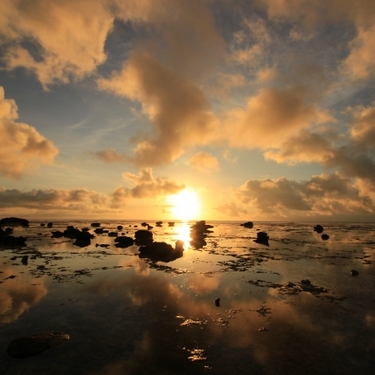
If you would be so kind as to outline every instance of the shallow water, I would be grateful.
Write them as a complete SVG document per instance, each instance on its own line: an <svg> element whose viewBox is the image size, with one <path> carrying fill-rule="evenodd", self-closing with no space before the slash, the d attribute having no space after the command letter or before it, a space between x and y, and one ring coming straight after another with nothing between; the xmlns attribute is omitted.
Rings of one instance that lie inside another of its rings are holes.
<svg viewBox="0 0 375 375"><path fill-rule="evenodd" d="M15 249L0 249L0 348L1 352L0 373L13 374L288 374L373 374L375 363L375 224L323 224L330 240L324 241L313 229L314 224L292 223L255 223L253 230L245 228L236 223L214 223L203 248L197 249L189 244L189 223L176 223L175 227L156 227L152 229L155 241L164 241L173 245L179 239L185 242L183 257L171 262L153 262L139 257L138 246L120 248L114 247L114 239L106 234L96 236L87 247L81 248L73 245L73 240L65 238L51 238L51 231L64 230L69 224L78 228L91 227L89 222L55 222L53 228L42 227L40 222L31 222L29 228L15 227L14 236L27 236L27 247ZM70 340L35 357L16 359L7 355L6 348L13 339L48 330L70 334ZM126 235L133 237L136 230L141 229L140 222L101 222L102 227L114 232L120 223ZM268 232L269 247L255 242L257 230ZM28 255L27 265L22 263L23 255ZM359 272L359 276L350 276L353 269ZM300 283L308 278L310 284Z"/></svg>

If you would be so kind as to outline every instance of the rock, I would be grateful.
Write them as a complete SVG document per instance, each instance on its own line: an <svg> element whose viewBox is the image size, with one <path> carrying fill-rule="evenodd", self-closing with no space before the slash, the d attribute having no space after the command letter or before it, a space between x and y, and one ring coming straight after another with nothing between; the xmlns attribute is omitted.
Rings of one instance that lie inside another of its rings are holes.
<svg viewBox="0 0 375 375"><path fill-rule="evenodd" d="M116 232L109 232L108 235L110 237L117 237L118 235L118 233Z"/></svg>
<svg viewBox="0 0 375 375"><path fill-rule="evenodd" d="M25 219L13 217L7 217L9 218L4 218L0 220L0 227L3 226L11 226L9 227L19 226L28 227L29 225L29 221Z"/></svg>
<svg viewBox="0 0 375 375"><path fill-rule="evenodd" d="M139 250L140 254L139 255L140 258L147 258L155 262L160 261L165 262L169 262L177 259L183 256L183 241L177 241L174 249L171 245L164 242L154 242L150 244L140 247Z"/></svg>
<svg viewBox="0 0 375 375"><path fill-rule="evenodd" d="M118 231L120 231L124 228L123 227L122 225L118 225L117 228Z"/></svg>
<svg viewBox="0 0 375 375"><path fill-rule="evenodd" d="M93 231L97 234L103 234L104 233L104 229L102 228L97 228Z"/></svg>
<svg viewBox="0 0 375 375"><path fill-rule="evenodd" d="M175 223L176 222L168 222L168 226L170 227L174 227Z"/></svg>
<svg viewBox="0 0 375 375"><path fill-rule="evenodd" d="M48 228L52 228L53 227L53 223L51 222L50 221L47 225Z"/></svg>
<svg viewBox="0 0 375 375"><path fill-rule="evenodd" d="M23 265L27 265L28 263L28 256L26 255L22 257L21 261Z"/></svg>
<svg viewBox="0 0 375 375"><path fill-rule="evenodd" d="M52 238L60 238L64 236L64 233L60 231L52 231L51 234L52 234Z"/></svg>
<svg viewBox="0 0 375 375"><path fill-rule="evenodd" d="M96 227L94 228L100 227L101 224L98 222L93 222L92 224L91 222L91 227Z"/></svg>
<svg viewBox="0 0 375 375"><path fill-rule="evenodd" d="M320 234L321 233L322 233L324 229L323 226L319 225L317 225L314 227L314 231L315 231Z"/></svg>
<svg viewBox="0 0 375 375"><path fill-rule="evenodd" d="M311 281L308 279L303 279L302 281L301 279L301 284L311 285Z"/></svg>
<svg viewBox="0 0 375 375"><path fill-rule="evenodd" d="M78 229L78 232L76 232L75 242L72 244L79 247L85 247L90 245L91 243L91 239L94 238L94 235L86 231L79 231Z"/></svg>
<svg viewBox="0 0 375 375"><path fill-rule="evenodd" d="M322 234L321 237L323 240L328 240L329 239L329 235L325 234Z"/></svg>
<svg viewBox="0 0 375 375"><path fill-rule="evenodd" d="M268 243L269 238L268 234L265 232L257 232L257 238L254 242L268 246L269 246L269 241Z"/></svg>
<svg viewBox="0 0 375 375"><path fill-rule="evenodd" d="M45 225L45 223L41 223L40 226L44 227Z"/></svg>
<svg viewBox="0 0 375 375"><path fill-rule="evenodd" d="M253 222L247 222L239 225L242 226L246 228L251 228L249 229L253 228Z"/></svg>
<svg viewBox="0 0 375 375"><path fill-rule="evenodd" d="M190 234L191 240L190 244L195 248L197 249L201 248L206 245L206 241L204 240L207 236L207 233L213 232L208 229L213 228L213 226L211 225L206 224L206 222L202 220L191 226L191 229Z"/></svg>
<svg viewBox="0 0 375 375"><path fill-rule="evenodd" d="M147 245L152 243L153 241L153 233L147 230L144 230L140 229L142 230L137 230L135 233L135 241L136 245Z"/></svg>
<svg viewBox="0 0 375 375"><path fill-rule="evenodd" d="M156 224L157 227L162 227L163 223L162 221L157 221Z"/></svg>
<svg viewBox="0 0 375 375"><path fill-rule="evenodd" d="M20 237L16 237L8 235L5 234L4 236L0 236L0 245L4 246L13 247L21 247L26 246L26 238L21 236Z"/></svg>
<svg viewBox="0 0 375 375"><path fill-rule="evenodd" d="M61 332L45 331L30 336L18 338L10 343L7 349L9 355L15 358L25 358L37 355L47 350L57 346L70 339L69 335Z"/></svg>
<svg viewBox="0 0 375 375"><path fill-rule="evenodd" d="M148 226L148 223L147 222L143 222L142 221L141 226L146 227Z"/></svg>
<svg viewBox="0 0 375 375"><path fill-rule="evenodd" d="M214 302L217 307L220 307L220 298L216 298Z"/></svg>
<svg viewBox="0 0 375 375"><path fill-rule="evenodd" d="M119 236L113 241L115 242L115 246L120 248L124 248L132 246L134 243L134 242L133 238L125 236Z"/></svg>
<svg viewBox="0 0 375 375"><path fill-rule="evenodd" d="M358 276L359 274L359 272L355 270L351 270L351 275L354 276Z"/></svg>

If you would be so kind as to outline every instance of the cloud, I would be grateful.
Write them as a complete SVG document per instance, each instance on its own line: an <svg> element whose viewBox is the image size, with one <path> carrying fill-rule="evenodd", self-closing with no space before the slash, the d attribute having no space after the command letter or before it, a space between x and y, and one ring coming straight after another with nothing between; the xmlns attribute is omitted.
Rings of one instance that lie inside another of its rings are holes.
<svg viewBox="0 0 375 375"><path fill-rule="evenodd" d="M21 176L30 172L30 168L38 166L40 164L51 164L58 151L52 142L43 136L33 127L24 123L15 122L18 117L17 106L14 100L4 98L4 90L0 85L0 175L7 178L20 178Z"/></svg>
<svg viewBox="0 0 375 375"><path fill-rule="evenodd" d="M368 190L368 185L362 183L361 178L354 181L340 173L337 172L332 174L323 174L318 176L314 176L307 181L297 182L284 177L277 179L249 180L238 189L236 195L240 202L248 207L251 212L254 212L270 214L274 217L290 217L294 215L306 216L323 215L348 214L356 213L359 214L371 214L375 213L375 201L367 194ZM358 188L360 184L363 188Z"/></svg>
<svg viewBox="0 0 375 375"><path fill-rule="evenodd" d="M216 118L210 110L210 106L204 95L203 91L187 79L167 67L162 65L146 53L138 51L132 54L120 73L114 73L110 79L102 79L98 81L99 88L142 102L143 110L148 115L153 125L153 134L143 135L134 152L134 156L129 156L128 160L139 166L154 166L166 164L175 160L189 147L206 144L214 135Z"/></svg>
<svg viewBox="0 0 375 375"><path fill-rule="evenodd" d="M177 193L185 188L185 184L178 184L172 181L163 179L160 177L154 177L151 168L144 168L139 171L138 175L128 172L124 172L123 175L124 180L129 181L134 185L131 189L123 186L118 187L112 195L112 207L116 208L122 205L132 198L155 198L159 196L171 195Z"/></svg>
<svg viewBox="0 0 375 375"><path fill-rule="evenodd" d="M231 145L237 147L266 149L279 146L292 135L301 129L329 120L329 116L308 102L308 94L306 90L300 87L294 87L281 89L274 87L268 87L260 90L258 94L249 99L245 110L241 108L235 108L229 112L225 121L226 127L226 131L225 136L229 141Z"/></svg>
<svg viewBox="0 0 375 375"><path fill-rule="evenodd" d="M229 202L231 203L224 204L217 207L215 209L220 212L230 217L237 217L242 216L247 214L249 212L245 209L240 207L234 202Z"/></svg>
<svg viewBox="0 0 375 375"><path fill-rule="evenodd" d="M217 159L217 158L206 152L201 151L201 152L196 153L189 161L189 166L190 166L200 171L218 171L219 169L219 163Z"/></svg>
<svg viewBox="0 0 375 375"><path fill-rule="evenodd" d="M0 322L4 324L12 322L16 320L26 311L33 306L39 303L42 298L47 295L47 289L40 281L36 284L31 285L30 280L25 280L25 276L21 278L16 278L10 281L3 283L0 292ZM1 270L2 279L14 274L14 269L6 268Z"/></svg>
<svg viewBox="0 0 375 375"><path fill-rule="evenodd" d="M62 210L92 210L96 208L105 206L107 202L108 197L103 194L85 189L63 190L50 189L46 190L33 190L25 192L15 189L10 189L0 188L0 209L15 208L20 208L44 211L53 211L57 209Z"/></svg>
<svg viewBox="0 0 375 375"><path fill-rule="evenodd" d="M277 150L270 150L265 153L265 157L276 161L280 163L285 162L292 164L299 162L319 162L326 168L337 168L343 173L349 176L368 180L375 184L375 129L375 103L372 106L366 107L361 106L351 109L352 117L348 133L341 136L333 131L327 132L327 135L306 131L302 131L286 140Z"/></svg>
<svg viewBox="0 0 375 375"><path fill-rule="evenodd" d="M108 149L100 151L91 153L98 159L107 163L116 163L116 162L120 163L128 160L127 156L125 154L121 154L117 153L114 149Z"/></svg>
<svg viewBox="0 0 375 375"><path fill-rule="evenodd" d="M97 66L103 63L107 57L104 49L106 38L113 25L114 17L109 8L110 1L93 0L89 2L85 0L50 1L42 0L36 0L31 3L23 1L3 1L0 5L0 32L5 48L4 60L6 68L10 70L19 67L23 67L35 73L38 79L45 88L54 83L65 83L72 79L81 79L95 70Z"/></svg>

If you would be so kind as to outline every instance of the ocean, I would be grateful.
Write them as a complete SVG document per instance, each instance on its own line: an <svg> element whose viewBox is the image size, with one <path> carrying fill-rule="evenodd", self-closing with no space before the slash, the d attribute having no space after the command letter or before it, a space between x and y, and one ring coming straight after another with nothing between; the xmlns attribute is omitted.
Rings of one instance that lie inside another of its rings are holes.
<svg viewBox="0 0 375 375"><path fill-rule="evenodd" d="M121 247L115 236L135 237L138 230L148 230L140 221L99 221L103 231L85 221L54 221L51 229L46 222L31 221L28 227L14 227L13 235L26 237L25 245L0 247L0 373L11 374L250 374L375 374L375 223L310 223L255 222L252 228L243 227L237 222L206 222L206 231L191 238L191 226L196 222L175 222L174 226L147 221L154 242L164 242L174 247L177 240L184 241L183 250L174 257L140 252L140 243ZM18 338L37 334L44 331L65 333L69 339L39 354L24 358L16 358L8 353L9 344ZM75 244L75 238L52 236L52 232L63 232L69 225L95 235L88 243ZM324 227L320 234L313 228L318 224Z"/></svg>

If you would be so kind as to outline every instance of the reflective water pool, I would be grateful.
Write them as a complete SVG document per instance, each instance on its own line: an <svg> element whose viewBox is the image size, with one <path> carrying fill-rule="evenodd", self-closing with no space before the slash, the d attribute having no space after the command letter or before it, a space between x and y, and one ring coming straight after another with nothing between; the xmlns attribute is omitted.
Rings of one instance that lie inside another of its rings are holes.
<svg viewBox="0 0 375 375"><path fill-rule="evenodd" d="M190 245L190 223L176 223L174 227L157 227L151 222L154 241L174 244L178 240L185 241L183 256L171 262L153 261L139 257L139 246L116 247L114 238L105 233L96 235L88 247L73 246L73 238L51 238L51 232L65 229L69 225L79 228L89 227L92 234L95 230L87 222L55 222L51 229L38 222L31 222L28 228L14 227L14 236L26 236L26 246L12 249L4 247L0 250L0 341L1 351L0 372L11 374L280 374L374 374L375 363L375 224L322 224L330 239L324 240L313 230L314 224L292 223L256 223L251 230L236 223L213 223L202 247ZM5 350L13 339L43 331L65 332L70 335L70 340L37 356L21 359L10 357ZM140 222L102 222L101 227L113 233L121 223L123 229L119 232L131 237L142 227ZM269 235L268 245L255 242L259 230ZM356 270L358 275L352 276L351 270Z"/></svg>

